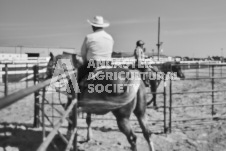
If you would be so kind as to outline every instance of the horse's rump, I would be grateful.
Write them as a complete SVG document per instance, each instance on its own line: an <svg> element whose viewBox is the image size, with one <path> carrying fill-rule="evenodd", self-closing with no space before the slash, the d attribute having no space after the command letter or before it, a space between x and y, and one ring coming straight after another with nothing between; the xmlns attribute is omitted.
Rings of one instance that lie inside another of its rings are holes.
<svg viewBox="0 0 226 151"><path fill-rule="evenodd" d="M97 70L93 73L88 75L88 78L86 82L86 88L82 91L81 98L79 101L79 106L81 106L83 111L91 113L99 114L108 112L121 107L129 103L136 97L138 89L140 88L141 80L139 72L135 70L131 70L120 68L111 68L109 69L101 69Z"/></svg>

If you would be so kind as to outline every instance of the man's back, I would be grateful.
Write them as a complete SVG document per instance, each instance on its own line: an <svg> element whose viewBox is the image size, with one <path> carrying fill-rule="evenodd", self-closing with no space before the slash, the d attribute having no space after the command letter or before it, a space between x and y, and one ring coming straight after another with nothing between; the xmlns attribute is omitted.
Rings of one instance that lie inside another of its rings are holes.
<svg viewBox="0 0 226 151"><path fill-rule="evenodd" d="M134 52L135 58L136 59L139 61L143 59L145 59L144 54L144 52L142 48L141 47L137 47Z"/></svg>
<svg viewBox="0 0 226 151"><path fill-rule="evenodd" d="M84 46L87 52L87 57L86 55L87 60L94 59L94 60L105 59L111 59L111 55L113 50L113 46L114 42L112 36L107 33L103 30L99 30L86 36L85 46Z"/></svg>
<svg viewBox="0 0 226 151"><path fill-rule="evenodd" d="M89 34L86 36L82 46L81 53L82 58L84 62L84 64L79 68L78 73L78 82L80 82L82 78L84 78L88 73L93 71L95 67L88 67L90 59L91 60L102 61L106 60L107 61L111 60L111 56L113 51L113 46L114 42L112 36L107 33L104 30L104 28L108 27L110 24L105 20L104 20L102 16L95 16L93 20L88 20L88 22L92 27L93 33Z"/></svg>

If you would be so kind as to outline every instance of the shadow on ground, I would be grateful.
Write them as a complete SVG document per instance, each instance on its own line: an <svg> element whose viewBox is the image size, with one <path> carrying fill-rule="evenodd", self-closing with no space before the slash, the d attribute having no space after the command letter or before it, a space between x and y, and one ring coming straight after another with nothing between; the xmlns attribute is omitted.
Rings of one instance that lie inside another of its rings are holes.
<svg viewBox="0 0 226 151"><path fill-rule="evenodd" d="M42 142L42 131L39 127L39 129L35 129L30 126L21 124L23 125L6 124L8 125L5 124L1 125L0 126L0 150L3 151L34 151L38 149ZM51 144L50 144L47 150L47 151L64 150L65 148L65 144L60 138L56 136L54 140L54 144L56 144L58 148L59 149L57 149L53 147L55 145Z"/></svg>

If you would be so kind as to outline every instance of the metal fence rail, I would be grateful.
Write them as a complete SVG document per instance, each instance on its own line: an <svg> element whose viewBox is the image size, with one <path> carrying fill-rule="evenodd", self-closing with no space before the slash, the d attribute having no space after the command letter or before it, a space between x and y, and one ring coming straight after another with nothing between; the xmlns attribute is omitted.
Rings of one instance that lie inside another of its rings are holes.
<svg viewBox="0 0 226 151"><path fill-rule="evenodd" d="M225 119L226 117L224 116L219 117L214 114L214 106L218 105L222 105L226 104L225 102L216 102L214 97L214 93L218 92L222 92L226 91L226 90L216 90L215 85L216 87L215 79L226 79L225 75L221 77L216 77L215 69L217 65L215 64L208 64L209 72L210 77L198 77L188 78L180 81L189 80L200 80L209 79L211 84L211 90L191 92L173 92L172 86L174 81L170 80L169 89L169 103L167 100L166 85L166 81L163 80L164 83L163 92L159 92L155 93L163 95L163 119L159 122L163 123L159 126L163 126L164 133L171 132L173 123L178 122L183 122L200 120L207 119ZM67 151L71 149L71 145L74 145L73 149L76 150L77 134L77 101L74 96L72 102L68 108L61 114L60 118L57 123L51 122L48 116L45 112L44 107L45 105L50 104L47 99L46 98L46 88L51 82L55 82L60 79L57 77L47 80L30 87L26 89L23 89L4 98L0 99L0 110L10 105L31 94L35 93L35 105L34 126L38 126L40 125L44 128L42 129L43 135L43 142L37 151L42 151L46 150L49 145L58 133L60 137L67 145L65 149ZM183 108L188 107L192 108L194 105L183 105L173 106L173 95L191 94L192 93L198 93L196 94L205 93L210 93L212 99L211 103L206 104L200 103L195 105L196 106L211 106L211 116L202 117L194 119L189 119L187 118L174 120L172 116L172 110L178 108ZM59 131L59 129L62 125L63 121L65 121L70 111L73 111L74 115L73 120L73 131L71 137L67 140ZM50 124L53 129L46 138L46 130L45 128L46 124L46 118L50 123ZM69 73L62 76L64 78L69 75L76 72L74 71ZM34 83L37 81L38 77L35 76L39 73L34 73L34 80L36 80ZM105 120L112 120L105 118L101 117L96 119ZM56 104L61 105L62 104L56 102L51 104L52 105ZM39 117L39 111L43 114ZM57 115L53 115L53 117L57 117ZM182 64L182 66L188 66L183 64ZM174 124L174 126L180 126L178 125ZM42 101L39 101L41 97ZM50 106L53 108L55 106ZM197 71L201 72L200 70ZM220 71L222 70L217 70Z"/></svg>
<svg viewBox="0 0 226 151"><path fill-rule="evenodd" d="M225 75L217 76L216 75L215 70L218 65L221 67L224 66L226 67L226 64L208 64L207 67L212 70L209 70L209 77L197 77L198 74L196 74L196 77L184 78L186 79L181 80L181 82L187 81L187 80L191 81L196 80L210 80L211 87L210 90L197 91L187 92L173 92L173 88L172 90L173 84L173 80L170 80L169 89L169 104L168 108L169 110L168 125L168 129L170 133L172 130L172 124L175 123L174 126L174 127L179 125L175 122L185 122L191 121L212 119L213 120L217 119L220 120L225 120L225 116L222 116L216 115L215 106L220 105L226 105L226 102L224 101L220 101L216 102L215 97L215 93L218 92L226 92L226 88L218 89L216 91L216 84L215 80L221 80L226 79ZM210 112L211 110L211 116L207 116L198 118L190 118L176 119L178 120L173 119L172 115L173 109L184 108L189 108L198 107L201 106L209 106L211 107ZM201 94L204 93L209 93L211 97L211 103L201 103L190 105L173 105L173 97L174 95L193 94ZM217 121L212 121L212 123L215 123ZM185 66L187 65L183 65L181 66Z"/></svg>
<svg viewBox="0 0 226 151"><path fill-rule="evenodd" d="M76 130L77 124L77 99L75 99L76 95L72 93L72 97L69 99L72 99L72 102L68 108L62 114L62 115L59 120L56 124L52 123L53 130L46 138L45 122L45 118L49 119L50 118L46 116L44 109L44 103L46 99L45 97L45 93L46 87L50 85L52 83L57 82L60 78L58 77L54 77L54 78L44 81L28 88L23 89L16 92L5 97L0 99L0 110L10 105L15 103L25 97L29 95L34 93L35 98L36 99L34 100L39 102L35 102L34 125L36 127L40 125L42 126L43 138L43 143L38 150L46 150L51 141L53 145L53 139L57 132L62 139L67 145L65 150L70 150L72 147L74 151L78 150L77 149L77 128ZM73 112L73 116L71 121L72 123L73 128L73 132L71 136L68 141L59 131L59 129L62 124L62 122L66 119L68 115L71 111ZM64 78L76 73L75 71L69 71L71 72L61 75L61 79L62 78ZM40 120L39 111L43 112L42 113L42 117L41 115L42 120ZM40 105L39 99L37 99L41 97L42 98L42 102ZM56 147L55 144L54 147ZM44 141L46 140L47 142Z"/></svg>
<svg viewBox="0 0 226 151"><path fill-rule="evenodd" d="M29 95L32 94L37 91L40 90L45 87L49 85L51 81L51 79L50 79L48 80L47 80L34 86L20 90L10 95L9 95L6 97L0 99L0 109L2 109L12 104ZM56 78L55 80L57 80Z"/></svg>
<svg viewBox="0 0 226 151"><path fill-rule="evenodd" d="M47 148L55 136L58 132L59 129L63 122L72 110L74 108L75 111L76 109L77 103L77 99L74 99L63 115L54 127L54 128L51 132L44 140L44 141L37 150L38 151L46 151ZM76 124L72 134L68 142L66 143L68 143L65 150L66 150L66 151L71 149L72 145L73 142L74 146L73 144L74 148L74 151L76 151L77 142L78 141L74 138L77 132L77 124Z"/></svg>
<svg viewBox="0 0 226 151"><path fill-rule="evenodd" d="M214 115L214 107L218 105L226 105L226 102L216 102L214 99L214 93L219 92L226 92L226 88L220 90L215 88L216 85L215 80L221 80L226 79L226 75L222 72L221 67L226 67L226 64L220 64L212 63L204 64L198 63L200 64L194 63L196 64L180 64L180 66L190 66L190 68L185 68L184 71L188 71L188 73L190 73L190 69L197 71L195 72L192 71L193 77L186 78L186 79L180 81L183 82L189 80L193 81L196 80L196 81L201 80L210 80L211 88L211 90L200 91L190 92L185 92L173 91L172 89L173 83L174 83L178 80L172 81L174 80L168 82L170 82L169 87L164 85L163 90L163 92L158 92L154 93L159 95L159 94L163 95L163 105L158 107L164 108L163 109L163 119L161 120L156 121L148 120L150 122L159 122L163 128L164 133L171 132L173 123L178 122L178 120L175 120L172 116L172 111L175 109L180 108L184 108L188 107L192 108L196 106L207 106L211 107L210 112L211 110L211 117L213 118L209 118L209 116L198 118L199 120L206 119L226 119L223 117L221 117ZM193 93L199 94L206 93L211 95L212 102L204 104L205 103L201 103L193 105L174 105L173 107L173 96L176 95L191 94L195 94ZM115 120L112 118L108 118L100 116L97 116L92 119L97 120ZM202 77L200 73L203 73L202 69L207 69L205 73L207 73L207 77ZM189 121L196 120L198 119L183 119L183 121ZM161 64L152 64L155 66L161 66ZM169 88L169 93L166 93L166 89L167 89ZM201 70L197 70L195 69L200 69ZM165 83L164 81L163 79L163 83ZM149 107L147 108L151 108L153 107ZM219 69L217 68L220 67Z"/></svg>
<svg viewBox="0 0 226 151"><path fill-rule="evenodd" d="M4 88L4 96L6 96L10 93L17 91L18 89L25 88L29 88L27 87L31 86L31 81L33 80L34 68L32 67L37 66L38 66L40 71L39 73L44 75L45 71L45 66L46 68L47 64L46 62L37 62L37 61L32 63L24 62L15 62L17 63L11 62L1 62L0 60L0 82L3 84Z"/></svg>

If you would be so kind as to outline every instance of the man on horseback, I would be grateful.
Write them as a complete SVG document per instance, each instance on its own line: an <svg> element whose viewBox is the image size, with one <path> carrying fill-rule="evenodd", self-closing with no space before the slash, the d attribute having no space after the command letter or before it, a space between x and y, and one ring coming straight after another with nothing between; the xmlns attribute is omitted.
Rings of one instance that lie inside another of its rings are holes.
<svg viewBox="0 0 226 151"><path fill-rule="evenodd" d="M106 60L107 61L111 60L111 56L113 51L113 47L114 41L111 35L104 31L104 28L108 27L110 25L109 22L105 21L102 16L95 16L93 20L88 20L88 22L92 27L93 33L87 35L84 40L81 50L81 55L83 59L84 63L78 70L78 82L81 82L82 78L88 74L88 73L93 71L94 69L93 67L89 66L88 67L90 59L91 60L95 62L100 61Z"/></svg>
<svg viewBox="0 0 226 151"><path fill-rule="evenodd" d="M97 66L102 65L106 66L110 65L111 56L113 51L113 46L114 42L112 36L105 32L103 28L110 26L101 16L97 16L91 21L87 21L92 25L93 33L86 36L82 46L81 53L84 62L83 66L78 69L78 82L81 89L81 93L78 93L78 105L82 111L87 113L86 121L87 125L87 142L92 138L91 123L91 114L98 114L103 115L111 111L116 118L118 126L121 132L125 134L131 146L132 151L137 151L136 140L137 138L130 124L129 119L132 113L136 115L143 133L144 137L147 142L149 147L149 151L153 151L153 144L150 138L150 134L149 130L146 125L145 117L146 105L146 98L145 87L139 75L139 71L135 70L131 70L126 68L101 67L94 71ZM91 72L96 73L89 79L83 81L82 79L87 76ZM71 127L69 123L69 132L71 131L72 125ZM99 73L101 72L107 76L103 76ZM114 76L114 78L110 78L110 75ZM106 64L102 64L103 61ZM89 89L92 88L92 91ZM139 76L132 76L137 75Z"/></svg>
<svg viewBox="0 0 226 151"><path fill-rule="evenodd" d="M145 51L144 44L145 44L142 40L138 40L136 43L136 47L134 51L134 55L136 60L135 63L135 68L139 70L142 74L141 75L144 82L146 86L149 86L148 73L148 71L145 65L144 66L145 60Z"/></svg>
<svg viewBox="0 0 226 151"><path fill-rule="evenodd" d="M134 50L134 54L136 61L137 65L139 61L140 62L145 59L145 51L144 44L145 44L142 40L138 40L136 43L136 49Z"/></svg>

